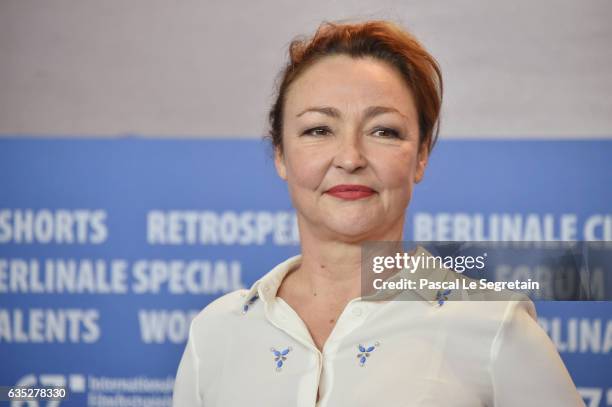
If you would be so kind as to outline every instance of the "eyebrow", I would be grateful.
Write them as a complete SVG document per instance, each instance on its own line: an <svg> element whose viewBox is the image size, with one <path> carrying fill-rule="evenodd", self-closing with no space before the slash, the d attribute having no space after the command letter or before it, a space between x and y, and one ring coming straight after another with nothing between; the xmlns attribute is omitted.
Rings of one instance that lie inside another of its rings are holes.
<svg viewBox="0 0 612 407"><path fill-rule="evenodd" d="M407 117L395 108L391 107L383 106L370 106L365 110L364 114L364 118L368 119L375 116L386 113L395 113L399 114L404 117ZM327 106L316 106L314 107L310 107L297 114L296 117L299 117L306 113L311 112L315 112L323 114L335 118L341 117L341 114L339 110L335 108Z"/></svg>

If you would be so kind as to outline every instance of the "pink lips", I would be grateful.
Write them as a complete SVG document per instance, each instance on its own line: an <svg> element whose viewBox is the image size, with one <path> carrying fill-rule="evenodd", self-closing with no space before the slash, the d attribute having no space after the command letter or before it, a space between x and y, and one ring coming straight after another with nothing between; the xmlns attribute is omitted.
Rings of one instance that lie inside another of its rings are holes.
<svg viewBox="0 0 612 407"><path fill-rule="evenodd" d="M375 194L374 190L366 186L362 185L337 185L332 188L326 191L326 193L338 198L348 200L355 200L365 198Z"/></svg>

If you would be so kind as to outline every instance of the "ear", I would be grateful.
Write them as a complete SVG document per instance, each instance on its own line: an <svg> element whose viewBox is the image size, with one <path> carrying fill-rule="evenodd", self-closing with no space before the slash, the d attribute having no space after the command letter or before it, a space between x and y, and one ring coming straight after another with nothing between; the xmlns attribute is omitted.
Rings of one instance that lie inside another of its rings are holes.
<svg viewBox="0 0 612 407"><path fill-rule="evenodd" d="M429 147L427 142L422 142L419 146L419 150L417 156L417 160L416 167L414 183L419 183L423 179L426 166L427 166L429 154Z"/></svg>
<svg viewBox="0 0 612 407"><path fill-rule="evenodd" d="M286 181L287 179L287 173L285 164L284 160L284 156L280 148L281 147L275 147L274 156L274 162L276 170L280 178L281 178Z"/></svg>

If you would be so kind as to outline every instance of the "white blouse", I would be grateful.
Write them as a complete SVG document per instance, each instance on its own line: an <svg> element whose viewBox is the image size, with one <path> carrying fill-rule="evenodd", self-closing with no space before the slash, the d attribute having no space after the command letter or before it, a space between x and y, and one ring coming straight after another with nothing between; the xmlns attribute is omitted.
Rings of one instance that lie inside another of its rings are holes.
<svg viewBox="0 0 612 407"><path fill-rule="evenodd" d="M372 406L398 407L402 406L539 406L585 406L552 342L536 322L534 306L530 301L438 301L426 293L415 291L419 299L411 301L367 301L360 297L349 302L338 319L321 352L316 347L304 323L293 309L275 294L285 275L300 263L300 255L288 259L274 268L250 287L224 295L208 305L192 321L188 341L178 369L173 396L173 407L208 407L257 406L275 407Z"/></svg>

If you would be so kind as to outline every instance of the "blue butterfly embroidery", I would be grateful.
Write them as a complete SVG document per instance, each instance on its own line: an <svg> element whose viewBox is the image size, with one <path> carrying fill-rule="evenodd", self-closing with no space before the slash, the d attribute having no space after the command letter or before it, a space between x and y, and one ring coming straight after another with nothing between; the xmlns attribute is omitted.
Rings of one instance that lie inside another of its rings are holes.
<svg viewBox="0 0 612 407"><path fill-rule="evenodd" d="M438 291L436 295L436 299L440 307L441 306L448 300L448 295L452 292L450 291L452 290L448 289L444 291L438 290Z"/></svg>
<svg viewBox="0 0 612 407"><path fill-rule="evenodd" d="M279 351L274 348L270 348L271 351L274 355L274 359L276 367L276 371L281 371L283 366L284 362L287 358L287 354L292 350L292 346L287 348L281 351Z"/></svg>
<svg viewBox="0 0 612 407"><path fill-rule="evenodd" d="M357 355L357 357L359 361L359 366L363 367L365 363L370 356L371 352L372 352L380 345L378 341L372 346L366 347L361 344L358 345L358 348L359 352Z"/></svg>
<svg viewBox="0 0 612 407"><path fill-rule="evenodd" d="M243 314L247 314L246 313L249 309L250 306L254 304L257 299L259 298L257 294L256 294L244 304L243 309Z"/></svg>

